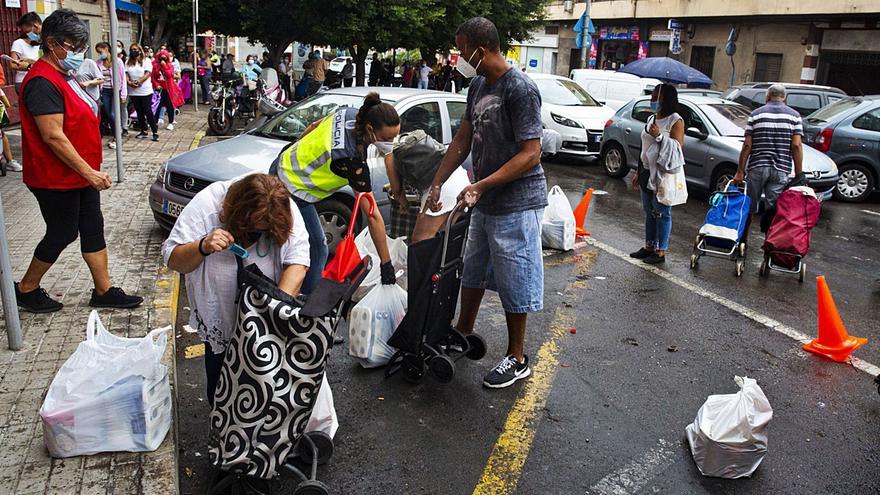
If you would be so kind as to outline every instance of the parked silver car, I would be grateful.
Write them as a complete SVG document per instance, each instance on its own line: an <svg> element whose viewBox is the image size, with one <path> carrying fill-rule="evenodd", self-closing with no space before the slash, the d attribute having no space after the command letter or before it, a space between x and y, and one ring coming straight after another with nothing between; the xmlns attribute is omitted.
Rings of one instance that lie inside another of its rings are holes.
<svg viewBox="0 0 880 495"><path fill-rule="evenodd" d="M226 180L253 171L266 172L283 147L296 140L310 123L324 117L340 107L359 107L365 95L376 88L355 87L337 89L317 94L288 109L260 126L236 137L224 140L177 155L161 166L149 194L149 202L156 221L164 230L170 230L183 208L195 194L215 181ZM450 143L459 126L466 107L466 98L452 93L401 88L378 88L382 99L395 107L401 117L401 133L421 129L438 141L446 144ZM332 250L346 233L355 197L348 187L317 204L317 208L323 222L328 244ZM388 181L384 164L379 160L369 160L373 191L384 218L390 218L390 202L381 189Z"/></svg>
<svg viewBox="0 0 880 495"><path fill-rule="evenodd" d="M684 143L685 173L689 184L705 190L717 190L723 188L735 174L744 137L744 131L750 111L743 105L716 97L687 94L680 94L678 112L685 121L686 134ZM601 146L602 163L609 176L622 177L637 168L641 146L640 134L650 113L650 97L645 96L632 101L623 107L606 123ZM810 185L821 199L825 200L830 198L838 179L838 169L831 159L809 146L803 146L804 156L803 168Z"/></svg>

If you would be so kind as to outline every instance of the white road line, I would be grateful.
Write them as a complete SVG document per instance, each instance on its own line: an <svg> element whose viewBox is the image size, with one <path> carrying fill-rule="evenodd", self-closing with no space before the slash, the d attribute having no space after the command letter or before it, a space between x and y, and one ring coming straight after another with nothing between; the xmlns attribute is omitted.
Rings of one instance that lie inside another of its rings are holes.
<svg viewBox="0 0 880 495"><path fill-rule="evenodd" d="M880 216L880 212L872 211L873 210L862 209L861 212L866 213L871 215Z"/></svg>
<svg viewBox="0 0 880 495"><path fill-rule="evenodd" d="M618 258L644 270L651 272L692 292L730 309L748 318L788 337L802 344L810 342L812 338L801 332L776 320L731 300L688 282L668 272L629 257L627 254L590 236L586 242ZM875 376L880 374L880 367L855 357L851 357L850 362L854 367L868 374Z"/></svg>
<svg viewBox="0 0 880 495"><path fill-rule="evenodd" d="M661 439L655 446L641 457L633 460L623 467L607 475L589 489L587 494L614 495L624 495L636 493L662 470L674 462L672 458L676 450L674 443Z"/></svg>

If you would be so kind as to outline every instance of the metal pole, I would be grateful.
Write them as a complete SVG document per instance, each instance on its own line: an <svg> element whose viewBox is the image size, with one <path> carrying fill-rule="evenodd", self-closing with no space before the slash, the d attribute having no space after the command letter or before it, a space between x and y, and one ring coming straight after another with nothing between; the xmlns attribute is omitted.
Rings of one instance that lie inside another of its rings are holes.
<svg viewBox="0 0 880 495"><path fill-rule="evenodd" d="M5 219L2 202L2 196L0 196L0 299L2 299L2 303L6 324L8 343L9 349L15 351L20 350L22 346L22 336L11 265L9 254L8 242L6 236L6 228Z"/></svg>
<svg viewBox="0 0 880 495"><path fill-rule="evenodd" d="M192 81L193 89L192 88L194 110L198 112L198 90L200 87L198 83L198 66L197 43L198 4L198 0L193 0L193 74L194 76Z"/></svg>
<svg viewBox="0 0 880 495"><path fill-rule="evenodd" d="M111 63L112 90L113 94L114 126L114 138L116 142L117 182L121 183L124 179L123 149L121 136L122 124L122 110L120 101L119 74L117 63L118 59L117 35L118 29L118 23L115 0L108 0L108 4L110 12L110 36L111 54L112 58Z"/></svg>
<svg viewBox="0 0 880 495"><path fill-rule="evenodd" d="M582 47L580 55L581 61L581 68L584 69L588 68L587 66L588 54L591 48L591 38L589 32L589 28L591 4L591 0L586 0L585 4L584 21L583 30L582 28L581 35Z"/></svg>

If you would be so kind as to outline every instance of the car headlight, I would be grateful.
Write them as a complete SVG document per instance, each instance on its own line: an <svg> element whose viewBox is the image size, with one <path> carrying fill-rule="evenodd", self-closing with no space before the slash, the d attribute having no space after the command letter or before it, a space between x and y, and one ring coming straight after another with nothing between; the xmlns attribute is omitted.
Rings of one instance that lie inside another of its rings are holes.
<svg viewBox="0 0 880 495"><path fill-rule="evenodd" d="M558 115L554 113L551 113L551 118L558 124L566 127L579 128L583 128L583 125L571 119Z"/></svg>
<svg viewBox="0 0 880 495"><path fill-rule="evenodd" d="M167 169L167 164L162 164L159 169L157 173L156 179L158 183L164 185L165 181L165 177Z"/></svg>

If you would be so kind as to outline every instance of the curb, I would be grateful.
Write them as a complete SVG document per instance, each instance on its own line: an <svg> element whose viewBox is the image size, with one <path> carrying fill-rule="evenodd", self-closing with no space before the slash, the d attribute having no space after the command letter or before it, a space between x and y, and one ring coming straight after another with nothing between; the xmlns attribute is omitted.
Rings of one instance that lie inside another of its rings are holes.
<svg viewBox="0 0 880 495"><path fill-rule="evenodd" d="M172 428L162 445L151 455L145 455L143 461L143 476L141 480L142 493L159 494L179 494L178 463L179 463L177 446L179 437L178 426L178 393L176 367L176 335L175 331L180 285L180 275L164 267L157 269L156 286L151 311L151 327L156 328L171 325L172 333L162 361L169 369L172 392Z"/></svg>

